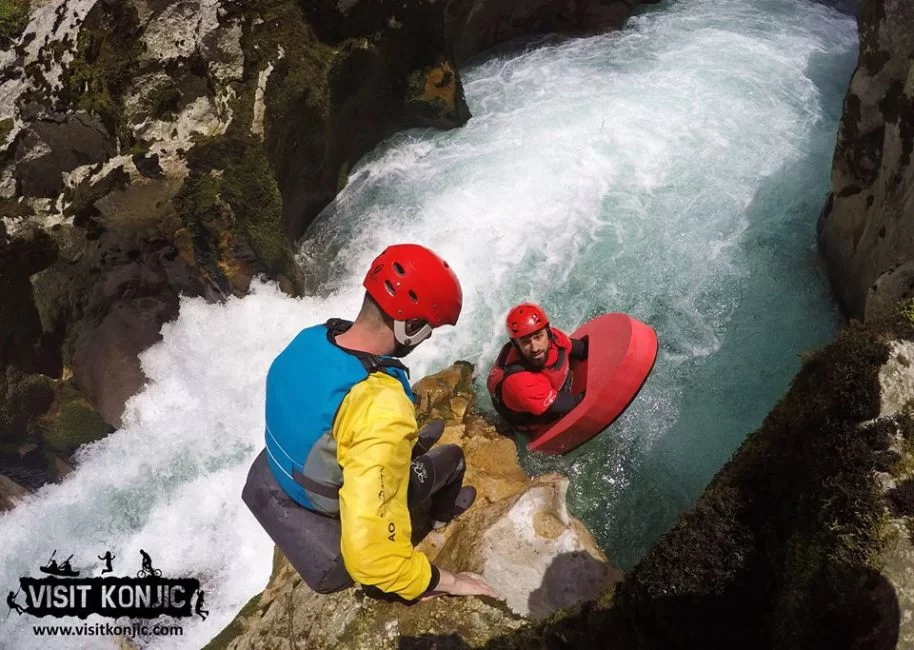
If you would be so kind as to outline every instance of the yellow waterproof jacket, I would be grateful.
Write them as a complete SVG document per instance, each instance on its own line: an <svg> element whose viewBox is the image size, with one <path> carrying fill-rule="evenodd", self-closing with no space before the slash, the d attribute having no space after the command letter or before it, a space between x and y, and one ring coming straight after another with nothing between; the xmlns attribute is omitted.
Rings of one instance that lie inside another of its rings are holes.
<svg viewBox="0 0 914 650"><path fill-rule="evenodd" d="M339 493L339 514L341 525L341 551L346 569L354 580L410 600L416 598L428 589L432 574L429 559L411 544L411 522L407 504L407 496L412 449L419 436L414 407L397 379L383 372L374 372L353 387L342 401L333 424L332 434L337 444L337 460L343 472L343 483Z"/></svg>

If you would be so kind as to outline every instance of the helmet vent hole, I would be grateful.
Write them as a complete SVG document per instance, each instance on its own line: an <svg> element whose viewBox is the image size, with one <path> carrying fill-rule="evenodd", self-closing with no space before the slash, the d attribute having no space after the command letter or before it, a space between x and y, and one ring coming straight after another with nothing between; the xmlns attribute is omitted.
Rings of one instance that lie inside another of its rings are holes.
<svg viewBox="0 0 914 650"><path fill-rule="evenodd" d="M410 290L408 294L413 303L418 303L418 297L414 291Z"/></svg>
<svg viewBox="0 0 914 650"><path fill-rule="evenodd" d="M394 271L398 274L398 275L403 276L405 275L405 271L403 267L398 263L394 262L392 266Z"/></svg>
<svg viewBox="0 0 914 650"><path fill-rule="evenodd" d="M384 285L389 294L392 296L396 295L396 291L394 287L390 282L391 281L386 281L385 280Z"/></svg>

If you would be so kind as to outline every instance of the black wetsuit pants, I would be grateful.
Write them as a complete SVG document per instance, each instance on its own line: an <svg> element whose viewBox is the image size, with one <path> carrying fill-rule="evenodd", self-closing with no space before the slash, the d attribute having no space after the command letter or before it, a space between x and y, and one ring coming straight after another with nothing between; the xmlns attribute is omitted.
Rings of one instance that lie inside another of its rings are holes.
<svg viewBox="0 0 914 650"><path fill-rule="evenodd" d="M454 443L435 447L412 460L410 471L407 502L414 525L416 519L427 516L434 520L447 522L452 518L455 501L461 489L465 470L465 463L462 449Z"/></svg>

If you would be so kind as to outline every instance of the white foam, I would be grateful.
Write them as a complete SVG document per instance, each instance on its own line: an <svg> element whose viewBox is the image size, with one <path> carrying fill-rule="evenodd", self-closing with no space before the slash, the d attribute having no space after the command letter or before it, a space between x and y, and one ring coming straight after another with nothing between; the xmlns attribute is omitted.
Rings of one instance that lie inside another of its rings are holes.
<svg viewBox="0 0 914 650"><path fill-rule="evenodd" d="M720 332L738 301L711 311L697 304L708 291L739 282L746 272L740 241L749 224L745 214L762 180L799 157L822 110L815 84L806 76L811 56L851 48L855 39L852 22L824 8L800 3L794 12L768 22L758 9L737 2L709 1L672 5L664 12L635 18L627 32L568 42L520 55L493 59L463 74L473 119L459 131L444 133L415 132L397 137L354 169L333 216L305 246L308 266L317 274L328 263L352 270L336 275L339 283L350 282L381 246L394 241L417 241L431 246L452 263L468 291L460 330L417 352L410 360L421 372L452 358L487 359L495 352L498 322L513 301L541 299L561 324L571 326L599 307L623 310L646 319L655 317L657 296L664 296L678 313L665 334L675 337L673 355L680 360L711 354L721 346ZM786 11L783 2L765 5Z"/></svg>
<svg viewBox="0 0 914 650"><path fill-rule="evenodd" d="M224 305L209 305L198 299L182 301L180 320L163 328L164 341L142 355L143 368L150 381L142 392L128 402L122 430L79 451L79 468L60 485L48 485L10 513L0 515L0 534L4 541L4 558L0 568L0 584L14 586L20 576L33 575L56 547L58 555L74 553L73 565L87 575L97 575L103 565L95 558L110 549L115 556L115 575L132 574L140 568L139 548L144 548L166 576L189 575L201 579L211 617L188 624L182 638L161 641L161 647L201 647L214 636L249 598L263 588L271 568L272 543L241 502L240 493L249 463L262 447L264 382L269 363L301 328L323 318L325 309L346 314L359 306L357 292L324 300L287 298L272 285L254 284L253 294L242 300L233 298ZM73 647L73 639L39 640L31 635L30 623L59 621L16 616L0 623L0 635L17 647Z"/></svg>

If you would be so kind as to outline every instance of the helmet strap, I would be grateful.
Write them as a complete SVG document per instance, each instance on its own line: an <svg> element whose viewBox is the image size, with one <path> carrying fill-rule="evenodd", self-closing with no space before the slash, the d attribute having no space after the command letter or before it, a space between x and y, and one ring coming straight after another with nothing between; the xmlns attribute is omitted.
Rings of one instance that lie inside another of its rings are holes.
<svg viewBox="0 0 914 650"><path fill-rule="evenodd" d="M407 335L406 322L401 320L394 320L394 337L396 342L402 346L415 347L431 336L433 329L431 325L426 324L412 335Z"/></svg>

